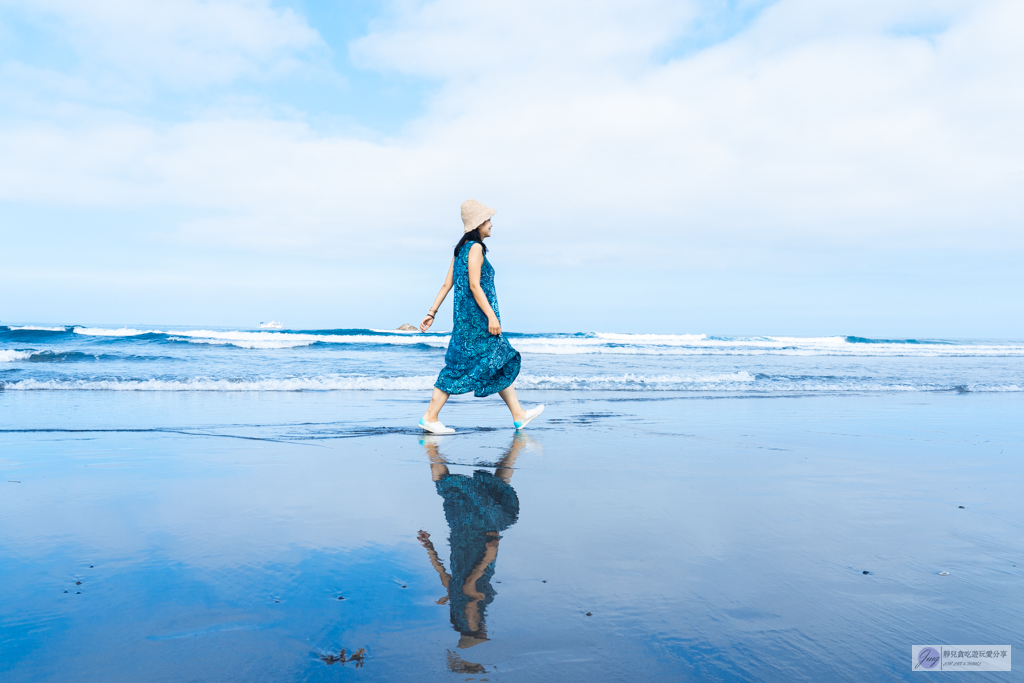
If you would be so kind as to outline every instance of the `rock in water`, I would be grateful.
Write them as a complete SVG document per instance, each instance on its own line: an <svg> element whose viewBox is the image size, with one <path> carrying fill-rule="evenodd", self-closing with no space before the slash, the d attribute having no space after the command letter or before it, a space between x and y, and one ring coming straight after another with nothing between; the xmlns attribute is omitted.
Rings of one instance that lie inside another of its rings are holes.
<svg viewBox="0 0 1024 683"><path fill-rule="evenodd" d="M418 328L410 324L406 323L396 328L396 331L418 331Z"/></svg>

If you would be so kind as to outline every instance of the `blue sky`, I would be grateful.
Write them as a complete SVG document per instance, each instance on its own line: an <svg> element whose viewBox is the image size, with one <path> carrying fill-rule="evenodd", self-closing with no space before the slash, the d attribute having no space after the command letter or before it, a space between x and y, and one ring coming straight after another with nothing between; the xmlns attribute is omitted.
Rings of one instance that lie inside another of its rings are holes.
<svg viewBox="0 0 1024 683"><path fill-rule="evenodd" d="M460 0L377 2L226 0L0 1L0 237L4 246L0 321L248 325L274 317L293 327L390 327L419 319L437 290L459 232L458 205L471 196L499 209L491 245L506 329L523 331L615 331L744 334L1024 337L1024 238L1023 44L1024 6L1015 1L902 0L819 3L805 0L487 2Z"/></svg>

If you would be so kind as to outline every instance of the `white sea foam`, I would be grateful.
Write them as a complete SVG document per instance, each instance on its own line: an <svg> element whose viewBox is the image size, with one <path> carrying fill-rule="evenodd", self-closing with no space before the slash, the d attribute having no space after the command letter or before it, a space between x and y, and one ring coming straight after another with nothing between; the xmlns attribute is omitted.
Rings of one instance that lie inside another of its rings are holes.
<svg viewBox="0 0 1024 683"><path fill-rule="evenodd" d="M39 380L29 379L8 383L4 388L8 390L83 390L116 391L200 391L223 392L274 391L336 391L340 390L373 391L395 390L402 391L429 391L436 379L436 375L388 378L360 376L328 376L244 380L214 379L201 377L178 380L120 380L116 379L100 380Z"/></svg>
<svg viewBox="0 0 1024 683"><path fill-rule="evenodd" d="M553 355L590 355L713 356L717 355L750 356L772 355L781 356L921 357L1024 356L1024 345L1018 343L996 344L969 343L965 344L880 342L861 343L851 342L844 337L755 337L713 338L706 335L659 335L596 333L590 336L554 337L534 336L511 339L513 345L522 352Z"/></svg>
<svg viewBox="0 0 1024 683"><path fill-rule="evenodd" d="M27 325L23 326L9 326L9 330L16 331L26 330L31 331L44 331L63 332L67 329L63 326L55 327L42 326Z"/></svg>
<svg viewBox="0 0 1024 683"><path fill-rule="evenodd" d="M435 335L416 335L404 332L386 331L387 335L352 334L348 335L322 334L308 334L284 332L262 332L203 330L141 330L129 328L97 328L75 327L73 332L83 335L115 337L128 337L146 334L167 334L171 340L203 344L226 345L255 349L276 349L306 346L316 343L335 344L379 344L408 345L423 344L440 348L446 347L450 337Z"/></svg>
<svg viewBox="0 0 1024 683"><path fill-rule="evenodd" d="M422 344L442 348L446 347L449 339L447 336L415 336L399 333L394 336L382 336L361 334L345 335L326 335L293 333L192 330L190 331L174 331L175 338L188 338L189 342L222 345L231 345L244 348L269 349L307 346L315 343L334 344L366 344L409 345Z"/></svg>
<svg viewBox="0 0 1024 683"><path fill-rule="evenodd" d="M32 355L32 352L19 351L15 350L0 350L0 362L10 362L29 359Z"/></svg>
<svg viewBox="0 0 1024 683"><path fill-rule="evenodd" d="M361 334L345 335L308 334L294 333L192 330L190 331L174 331L173 335L190 338L198 343L228 343L237 345L254 342L266 343L271 342L280 344L305 345L316 343L353 344L390 344L407 345L423 343L442 347L447 345L448 337L428 336L416 337L406 334L396 333L394 337ZM248 347L251 348L284 348L280 347Z"/></svg>
<svg viewBox="0 0 1024 683"><path fill-rule="evenodd" d="M346 343L390 343L403 345L436 342L447 343L448 336L413 336L413 333L403 333L393 332L394 336L359 334L340 335L332 334L309 334L285 332L259 332L196 330L180 331L176 330L169 333L178 336L214 340L237 341L267 341L271 340Z"/></svg>
<svg viewBox="0 0 1024 683"><path fill-rule="evenodd" d="M723 384L749 384L757 379L745 370L733 373L699 376L677 375L637 375L633 374L584 376L560 375L538 375L521 374L516 381L516 387L524 389L545 389L566 390L591 389L616 390L620 389L657 390L690 389L708 387L720 388Z"/></svg>
<svg viewBox="0 0 1024 683"><path fill-rule="evenodd" d="M240 348L261 349L275 349L292 348L308 346L316 342L308 340L292 340L288 339L276 340L272 339L262 340L240 340L169 337L170 341L182 341L195 344L228 345L235 346Z"/></svg>
<svg viewBox="0 0 1024 683"><path fill-rule="evenodd" d="M706 334L639 334L617 333L599 333L594 333L594 338L602 341L635 344L689 344L706 341L708 338Z"/></svg>
<svg viewBox="0 0 1024 683"><path fill-rule="evenodd" d="M119 328L115 329L105 328L98 328L76 327L72 329L75 334L93 336L120 337L126 337L137 336L147 334L159 334L163 332L157 330L140 330L129 328Z"/></svg>
<svg viewBox="0 0 1024 683"><path fill-rule="evenodd" d="M771 394L803 393L924 392L941 391L996 392L1023 392L1024 386L1015 382L978 383L961 386L901 381L887 382L865 382L853 380L822 381L816 378L808 381L774 379L763 381L745 371L731 373L702 375L539 375L521 374L514 385L521 390L681 392L733 392ZM148 379L144 380L106 379L27 379L7 383L2 387L8 390L82 390L105 391L232 392L359 391L405 391L428 392L437 377L432 375L383 377L334 375L236 380L198 377L175 380Z"/></svg>

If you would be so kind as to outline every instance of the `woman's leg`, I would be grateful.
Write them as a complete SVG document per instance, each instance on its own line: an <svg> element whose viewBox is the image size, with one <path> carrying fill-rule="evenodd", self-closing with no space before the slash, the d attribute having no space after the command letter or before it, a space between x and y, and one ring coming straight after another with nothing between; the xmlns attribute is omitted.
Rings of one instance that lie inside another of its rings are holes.
<svg viewBox="0 0 1024 683"><path fill-rule="evenodd" d="M439 418L439 413L449 397L449 395L436 387L434 387L431 399L426 412L423 417L428 422L436 422Z"/></svg>
<svg viewBox="0 0 1024 683"><path fill-rule="evenodd" d="M431 471L432 479L435 483L449 474L446 461L443 455L439 451L437 443L426 438L422 443L431 462Z"/></svg>
<svg viewBox="0 0 1024 683"><path fill-rule="evenodd" d="M510 386L499 392L499 395L504 401L510 410L515 421L522 420L525 416L525 412L520 405L515 391L513 386Z"/></svg>

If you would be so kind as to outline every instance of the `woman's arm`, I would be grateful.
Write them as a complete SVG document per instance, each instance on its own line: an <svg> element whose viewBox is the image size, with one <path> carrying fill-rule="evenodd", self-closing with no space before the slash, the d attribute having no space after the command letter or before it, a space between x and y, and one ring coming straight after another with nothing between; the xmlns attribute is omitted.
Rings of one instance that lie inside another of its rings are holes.
<svg viewBox="0 0 1024 683"><path fill-rule="evenodd" d="M427 551L431 564L438 573L444 587L447 589L450 583L451 577L444 568L443 564L438 556L428 533L422 530L417 535L418 539Z"/></svg>
<svg viewBox="0 0 1024 683"><path fill-rule="evenodd" d="M468 266L469 286L475 301L487 317L488 321L488 330L490 334L495 335L501 334L500 324L480 284L481 270L483 262L483 249L479 243L474 243L470 250L468 258Z"/></svg>
<svg viewBox="0 0 1024 683"><path fill-rule="evenodd" d="M425 332L432 324L435 316L440 306L453 286L453 276L454 258L453 256L445 281L428 313L421 322L420 327L420 332Z"/></svg>
<svg viewBox="0 0 1024 683"><path fill-rule="evenodd" d="M441 582L445 589L449 588L451 577L444 568L443 564L438 556L427 532L421 530L418 535L418 539L427 551L431 564L438 573L440 577ZM445 595L436 601L436 604L447 604L450 595Z"/></svg>

